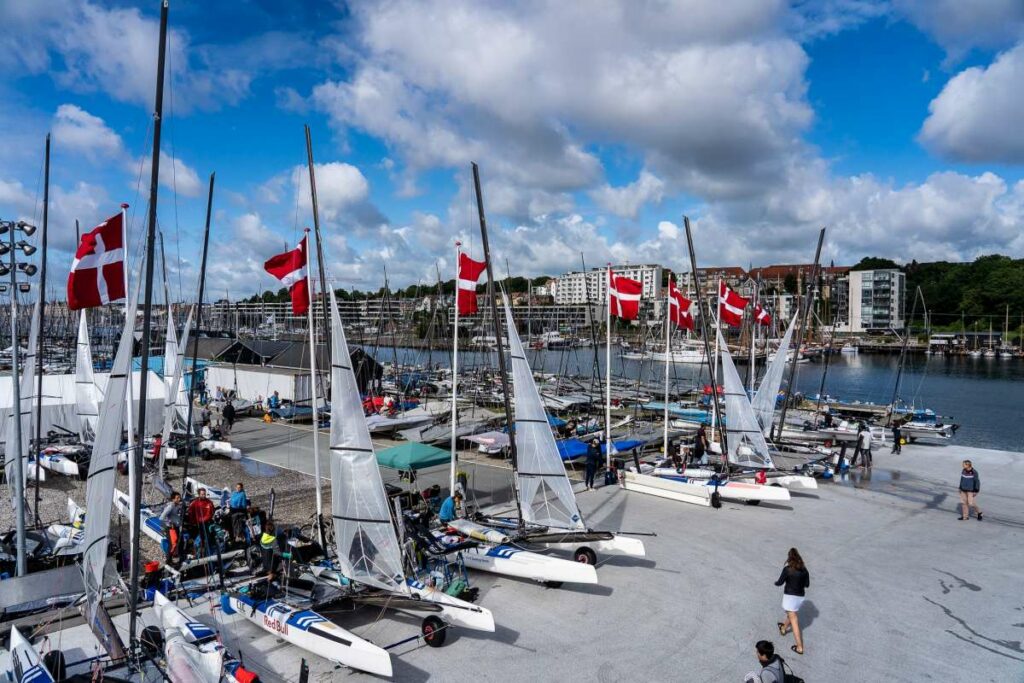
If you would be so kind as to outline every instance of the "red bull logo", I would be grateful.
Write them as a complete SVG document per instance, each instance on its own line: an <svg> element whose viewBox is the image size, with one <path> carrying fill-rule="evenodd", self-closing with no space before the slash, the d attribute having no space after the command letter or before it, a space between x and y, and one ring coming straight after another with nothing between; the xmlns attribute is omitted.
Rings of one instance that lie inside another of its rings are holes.
<svg viewBox="0 0 1024 683"><path fill-rule="evenodd" d="M278 632L284 635L288 635L289 629L287 623L281 621L277 619L268 617L264 614L263 619L264 626L268 629Z"/></svg>

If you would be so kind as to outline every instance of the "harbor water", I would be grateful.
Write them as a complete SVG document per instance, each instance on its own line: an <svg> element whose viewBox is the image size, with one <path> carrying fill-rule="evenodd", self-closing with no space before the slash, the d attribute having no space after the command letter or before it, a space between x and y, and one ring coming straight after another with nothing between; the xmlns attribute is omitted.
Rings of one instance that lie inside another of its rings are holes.
<svg viewBox="0 0 1024 683"><path fill-rule="evenodd" d="M1024 441L1024 359L979 358L913 355L907 357L897 396L909 405L929 409L961 426L953 443L982 448L1019 451ZM845 402L861 401L888 404L892 399L897 379L899 360L898 355L854 354L835 354L828 364L824 394ZM534 371L564 376L578 376L588 383L597 372L604 373L605 350L598 347L596 354L592 347L560 350L529 350L528 355ZM664 364L655 362L623 359L619 348L612 348L612 375L661 385L664 377ZM376 354L380 362L430 363L448 367L450 354L414 349L400 349L396 352L382 346ZM806 395L818 394L825 371L824 360L798 365L797 388ZM704 366L675 364L669 370L673 382L708 383L708 372ZM476 367L496 367L494 353L460 352L460 373ZM747 367L740 364L739 373L746 381ZM764 373L760 363L757 372Z"/></svg>

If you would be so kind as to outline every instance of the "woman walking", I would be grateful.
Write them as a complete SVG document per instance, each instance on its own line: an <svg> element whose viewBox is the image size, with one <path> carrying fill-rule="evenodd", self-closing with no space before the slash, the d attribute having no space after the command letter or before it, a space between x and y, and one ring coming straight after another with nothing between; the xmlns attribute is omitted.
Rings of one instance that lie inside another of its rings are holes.
<svg viewBox="0 0 1024 683"><path fill-rule="evenodd" d="M798 613L804 600L805 590L809 585L809 573L802 558L796 548L791 548L779 578L775 583L776 587L785 585L782 606L786 614L786 620L777 624L780 635L785 636L792 630L796 644L791 646L791 650L800 655L804 654L804 647L798 617Z"/></svg>
<svg viewBox="0 0 1024 683"><path fill-rule="evenodd" d="M960 520L965 520L969 518L970 508L974 508L978 521L982 521L983 517L982 513L976 502L976 497L980 490L980 479L970 460L966 460L962 462L963 468L961 474L959 488L962 513Z"/></svg>

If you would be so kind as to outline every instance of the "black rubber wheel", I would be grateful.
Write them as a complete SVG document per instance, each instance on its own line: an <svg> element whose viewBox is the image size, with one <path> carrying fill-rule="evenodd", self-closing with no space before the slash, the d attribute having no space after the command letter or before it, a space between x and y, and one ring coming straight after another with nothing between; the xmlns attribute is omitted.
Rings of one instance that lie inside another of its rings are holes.
<svg viewBox="0 0 1024 683"><path fill-rule="evenodd" d="M575 561L583 564L596 565L597 559L596 553L591 549L587 547L581 547L576 549L574 556Z"/></svg>
<svg viewBox="0 0 1024 683"><path fill-rule="evenodd" d="M156 626L148 626L143 629L140 637L140 641L144 649L150 656L154 656L163 652L164 642L164 638L161 629Z"/></svg>
<svg viewBox="0 0 1024 683"><path fill-rule="evenodd" d="M749 500L745 501L746 504L751 506L755 506L760 505L761 501L762 500L758 500L754 499L756 500Z"/></svg>
<svg viewBox="0 0 1024 683"><path fill-rule="evenodd" d="M562 581L544 581L543 583L545 587L553 589L557 589L562 587L563 583Z"/></svg>
<svg viewBox="0 0 1024 683"><path fill-rule="evenodd" d="M711 495L711 506L714 508L721 508L722 506L720 492L714 491Z"/></svg>
<svg viewBox="0 0 1024 683"><path fill-rule="evenodd" d="M201 449L200 454L201 460L205 461L212 460L213 456L212 452L208 449Z"/></svg>
<svg viewBox="0 0 1024 683"><path fill-rule="evenodd" d="M58 650L52 650L45 653L42 658L43 665L48 670L55 681L61 681L67 679L66 668L66 663L64 653Z"/></svg>
<svg viewBox="0 0 1024 683"><path fill-rule="evenodd" d="M431 647L439 647L443 646L446 640L447 632L447 626L443 620L433 614L425 618L421 625L421 632L425 643Z"/></svg>

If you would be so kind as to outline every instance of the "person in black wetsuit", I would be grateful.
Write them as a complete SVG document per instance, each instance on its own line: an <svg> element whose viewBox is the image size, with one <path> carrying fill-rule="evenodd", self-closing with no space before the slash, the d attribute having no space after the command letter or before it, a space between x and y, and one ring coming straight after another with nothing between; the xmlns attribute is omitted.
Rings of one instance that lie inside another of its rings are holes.
<svg viewBox="0 0 1024 683"><path fill-rule="evenodd" d="M708 449L708 442L705 425L701 425L698 429L695 437L692 462L696 464L704 464L704 460Z"/></svg>
<svg viewBox="0 0 1024 683"><path fill-rule="evenodd" d="M587 447L585 467L585 480L586 490L590 490L594 489L595 480L601 457L601 451L598 439L595 437L590 442Z"/></svg>
<svg viewBox="0 0 1024 683"><path fill-rule="evenodd" d="M780 586L785 586L782 607L786 614L786 621L777 624L780 635L785 636L792 630L796 644L790 648L798 654L804 654L804 646L798 618L798 612L805 598L805 591L809 586L809 573L802 558L796 548L790 548L786 563L775 585Z"/></svg>

